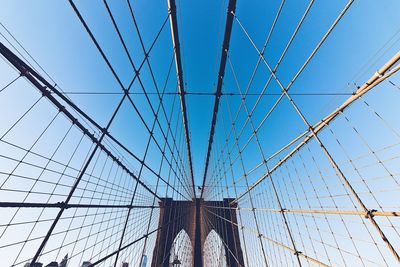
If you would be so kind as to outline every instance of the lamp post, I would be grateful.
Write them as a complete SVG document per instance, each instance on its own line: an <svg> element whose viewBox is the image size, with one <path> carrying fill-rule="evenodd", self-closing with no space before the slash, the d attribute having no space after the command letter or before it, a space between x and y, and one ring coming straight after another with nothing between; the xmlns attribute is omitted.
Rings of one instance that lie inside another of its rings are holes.
<svg viewBox="0 0 400 267"><path fill-rule="evenodd" d="M178 254L177 256L176 254L172 263L172 266L175 267L179 267L180 264L181 266L181 262L178 258Z"/></svg>

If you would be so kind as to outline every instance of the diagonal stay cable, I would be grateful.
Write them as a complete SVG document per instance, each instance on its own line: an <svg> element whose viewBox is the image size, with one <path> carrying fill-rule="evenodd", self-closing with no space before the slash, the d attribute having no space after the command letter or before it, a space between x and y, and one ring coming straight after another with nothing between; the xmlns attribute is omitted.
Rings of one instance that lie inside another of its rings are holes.
<svg viewBox="0 0 400 267"><path fill-rule="evenodd" d="M11 33L2 25L11 36L31 58L50 79L54 84L54 85L51 84L40 75L38 73L32 66L27 67L28 71L34 76L41 82L50 89L52 93L54 93L67 103L77 112L79 116L87 120L97 128L101 132L103 131L103 127L102 127L72 102L69 98L65 96L63 91L61 89L61 93L57 88L56 90L57 84L29 53ZM142 160L137 156L130 150L115 138L108 132L106 132L107 137L108 137L126 152L130 155L136 160L140 163L144 165L150 172L157 176L157 172L152 169L147 163ZM146 59L153 48L168 20L168 15L163 22L152 43L146 55L147 55L145 59L144 58L138 69L139 73L146 60ZM135 73L135 76L131 82L130 87L135 80L138 73ZM10 43L17 51L26 61L26 58ZM166 181L161 177L159 177L164 183ZM89 128L91 128L89 124ZM105 142L108 140L104 140ZM24 65L28 66L27 64Z"/></svg>
<svg viewBox="0 0 400 267"><path fill-rule="evenodd" d="M274 71L277 71L281 63L285 57L292 43L299 31L303 23L310 11L314 3L314 0L311 0L308 5L291 36L290 40L287 43L281 55L274 68ZM258 95L258 97L249 114L252 115L259 104L263 96L268 95L266 91L269 86L270 82L272 78L272 75L270 75L262 90ZM245 128L249 121L249 117L247 117L238 134L239 139L242 135ZM248 93L250 84L252 83L252 78L251 77L244 94L244 97L251 95ZM234 120L235 123L243 106L243 101L240 104ZM253 134L246 142L241 150L242 153L254 136ZM262 121L258 127L257 125L257 131L261 126L266 119L272 111L269 111L264 117ZM225 147L228 151L232 151L233 147L229 148L226 142L221 152L221 158ZM268 37L260 54L263 56L268 39ZM261 55L257 62L258 64L262 61ZM233 126L232 126L230 131L228 137L231 135ZM237 156L233 161L234 164L238 158ZM277 95L281 96L281 93L277 94ZM257 64L255 70L257 69ZM275 107L273 106L271 110ZM277 17L278 17L278 12Z"/></svg>
<svg viewBox="0 0 400 267"><path fill-rule="evenodd" d="M249 114L251 115L254 113L256 107L261 99L261 97L264 93L277 70L299 30L301 26L313 3L313 1L311 1L299 23L296 28L292 36L288 42L281 56L272 71L262 91L260 96L257 100ZM301 67L292 80L287 88L288 89L290 88L311 60L328 37L344 15L350 6L348 3L345 7L335 20L321 39ZM257 127L255 131L257 132L277 106L284 96L284 93L281 93L280 96L264 117L261 122ZM245 33L247 37L251 39L238 17L235 14L235 18L239 25ZM254 42L251 42L253 46L258 52L260 59L264 61L263 51L260 52L255 46ZM255 136L253 133L246 142L241 151L245 149L249 143ZM239 134L239 138L243 132L245 127L249 121L249 118L247 118ZM305 132L302 136L303 136L309 132ZM239 158L237 156L234 162ZM351 5L352 1L349 2Z"/></svg>
<svg viewBox="0 0 400 267"><path fill-rule="evenodd" d="M104 145L100 144L101 140L96 138L95 135L90 133L88 129L83 126L61 103L52 96L47 86L43 86L39 80L31 73L31 69L23 62L12 52L0 42L0 52L14 67L20 71L22 75L30 81L36 88L40 90L43 95L45 96L63 113L96 144L99 143L99 148L103 150L107 154L111 157L123 168L128 172L132 174L132 177L136 177L135 179L138 179L133 173L123 165L123 163L114 156L111 153ZM140 181L144 187L148 189L150 193L154 194L155 193Z"/></svg>
<svg viewBox="0 0 400 267"><path fill-rule="evenodd" d="M162 151L162 149L159 143L152 133L150 128L145 121L142 114L140 113L138 109L129 95L130 89L136 79L138 79L145 93L144 88L139 76L141 68L143 67L149 54L154 46L164 27L168 19L168 17L165 19L162 25L150 47L139 67L135 69L134 65L135 74L128 87L128 89L125 88L112 66L97 40L90 29L76 6L72 0L69 0L69 2L89 36L108 66L124 93L124 95L120 103L127 98L132 105L138 115L146 128L146 129L150 134L156 145L159 150ZM152 107L148 98L146 97L149 103L154 115L156 114ZM165 134L163 131L161 126L159 125L163 135L165 139ZM171 152L171 149L168 142L168 146ZM159 124L158 118L156 120L158 124ZM171 164L167 158L168 164ZM155 171L153 173L157 175ZM174 158L175 162L177 160ZM165 155L162 156L165 157Z"/></svg>
<svg viewBox="0 0 400 267"><path fill-rule="evenodd" d="M263 55L260 55L271 74L278 84L282 91L282 95L286 96L297 113L301 119L305 124L310 131L310 136L313 137L320 146L330 163L340 179L342 179L345 184L357 202L365 212L370 212L370 209L367 208L363 200L359 196L355 190L352 185L344 174L325 146L321 141L312 125L307 120L304 115L288 93L288 90L301 73L304 70L311 58L309 58L292 80L287 87L284 87L281 82L268 63L265 59ZM371 215L368 218L386 244L388 248L395 258L400 262L400 256L392 245L387 238L379 225ZM337 24L354 1L350 0L345 7L336 21ZM241 27L245 32L251 42L259 54L259 51L256 47L253 41L245 30L241 24ZM357 96L353 96L354 100L353 101L359 98L361 93L362 94L369 90L356 90L361 91ZM398 54L391 61L394 65L398 58ZM371 78L378 80L380 75L375 75ZM389 64L387 64L383 67L388 67ZM366 87L368 87L368 83Z"/></svg>
<svg viewBox="0 0 400 267"><path fill-rule="evenodd" d="M115 29L123 46L131 64L136 72L136 68L131 57L124 40L116 23L113 15L106 0L104 3L111 19ZM157 119L161 108L164 108L163 104L163 98L165 89L168 82L170 71L172 66L172 62L171 62L166 79L164 87L162 92L159 96L159 103L155 114L153 123L151 127L151 132L153 132L156 125ZM123 247L122 246L129 219L131 214L131 209L129 209L128 212L123 230L120 241L119 248ZM170 121L166 115L165 109L163 109L165 115L168 122L168 129L166 134L164 146L161 152L164 155L165 153L165 149L168 144L168 136L170 132ZM144 157L144 160L148 154L150 143L153 137L149 136L146 147ZM136 183L134 192L131 199L131 204L134 201L137 188L138 188ZM119 257L119 253L117 253L115 259L114 267L116 265ZM138 78L140 83L145 94L147 93L139 77ZM143 170L143 165L141 165L139 172L140 177ZM152 75L154 83L158 93L159 91L154 79L154 76ZM145 49L142 42L143 51L145 52ZM159 177L157 180L157 188L159 181ZM162 163L164 158L163 156Z"/></svg>
<svg viewBox="0 0 400 267"><path fill-rule="evenodd" d="M0 44L0 51L3 56L18 69L18 71L22 74L45 96L70 120L88 136L95 145L81 172L77 177L65 201L64 202L68 204L78 186L78 185L92 160L99 149L103 151L116 162L133 178L151 193L157 195L146 185L132 172L103 145L102 141L106 135L105 134L110 126L118 110L122 103L122 101L120 102L99 139L98 139L85 128L66 108L51 95L49 90L38 81L33 75L29 73L20 59L1 43ZM45 237L42 241L33 258L31 263L35 263L40 255L58 222L66 208L61 208L50 227Z"/></svg>
<svg viewBox="0 0 400 267"><path fill-rule="evenodd" d="M249 114L251 115L263 96L268 94L265 92L268 85L268 80L261 93L255 94L249 93L250 87L254 79L260 63L261 63L261 57L258 57L257 62L253 70L253 72L248 83L244 94L237 94L243 99L250 95L256 95L258 96L251 113ZM311 0L307 8L302 17L297 25L295 30L287 44L285 48L278 61L276 68L279 66L279 62L283 59L292 41L296 35L299 29L307 15L310 9L313 4L314 0ZM270 28L268 35L261 51L261 54L265 54L264 53L274 30L279 19L285 2L282 1L277 12L274 20ZM226 141L223 147L220 152L220 156L218 157L218 161L223 160L222 158L224 150L227 149L229 153L231 153L234 145L232 145L232 148L228 147L227 141ZM235 124L243 106L243 102L242 100L237 111L234 120ZM240 138L247 123L250 117L247 117L245 122L240 130L238 134L238 138ZM233 130L234 124L232 124L226 140L229 140ZM235 163L238 157L231 162ZM240 151L242 152L246 145Z"/></svg>
<svg viewBox="0 0 400 267"><path fill-rule="evenodd" d="M173 145L173 147L178 148L177 146L176 135L173 134L169 123L168 122L168 117L166 109L163 100L164 95L166 95L166 88L167 84L165 84L161 95L160 92L159 87L157 84L153 69L150 63L149 57L145 57L146 62L150 73L151 79L153 83L156 90L156 94L158 97L160 102L160 106L165 118L167 121L168 125L167 130L167 135L169 131L171 134ZM133 10L132 5L131 5L129 0L127 0L128 5L134 26L134 27L139 38L140 43L141 45L142 51L145 55L147 54L143 39L136 19ZM180 161L182 166L184 166L182 158L180 152L180 150L177 150L177 155ZM188 156L188 158L191 163L191 156L190 158ZM175 56L174 54L173 59ZM146 94L148 94L147 91Z"/></svg>
<svg viewBox="0 0 400 267"><path fill-rule="evenodd" d="M123 100L122 98L121 103L126 97L132 105L138 115L157 146L160 151L162 150L158 142L155 138L150 128L145 121L142 114L139 111L137 107L132 99L129 94L132 85L136 78L137 78L146 96L146 98L149 104L154 116L156 116L155 112L147 95L143 85L139 76L141 67L143 66L147 59L144 59L141 64L139 68L136 68L133 64L132 66L134 69L135 74L127 89L124 86L101 47L99 43L95 37L87 24L85 20L72 0L69 1L69 2L80 21L89 35L92 41L93 42L108 66L124 93ZM158 33L156 39L157 39L161 32L167 20L167 18L163 24L162 28ZM160 125L157 116L156 121L159 125L165 139L165 134L162 129ZM150 47L149 51L153 48L156 40L155 40ZM144 56L146 58L149 56L149 52ZM118 29L116 33L119 33ZM169 143L168 146L170 148Z"/></svg>
<svg viewBox="0 0 400 267"><path fill-rule="evenodd" d="M142 41L141 42L142 48L145 55L145 59L144 59L149 67L153 82L157 91L158 96L160 101L158 106L155 111L149 100L148 95L149 95L144 87L144 86L139 74L137 78L145 96L152 110L155 119L151 128L150 132L151 134L154 130L157 123L163 135L166 140L166 135L163 130L159 121L159 113L160 109L163 111L164 117L168 120L166 112L162 100L163 94L161 95L157 85L155 81L154 75L151 69L148 58L147 54ZM125 42L119 29L109 6L106 0L102 0L112 21L112 23L124 48L126 54L135 73L139 72L138 71L129 52ZM133 102L129 94L128 95L129 102ZM169 142L166 144L172 153ZM168 125L167 133L170 131L170 125ZM139 39L141 40L140 32L138 30ZM178 154L180 161L182 162L180 155ZM174 142L175 140L174 136L173 138ZM176 142L173 143L176 145Z"/></svg>
<svg viewBox="0 0 400 267"><path fill-rule="evenodd" d="M72 102L69 98L65 97L62 92L57 89L45 79L41 76L34 70L24 62L22 60L18 60L18 64L21 64L24 69L31 75L46 87L47 87L49 94L53 93L58 96L80 115L87 120L101 132L103 132L104 128ZM157 176L158 175L156 171L152 169L149 165L142 160L112 135L108 131L104 134L114 142L121 148L130 155L136 160L140 163L144 165L150 172ZM1 43L2 51L11 51ZM166 180L161 177L159 178L169 186L171 186ZM90 134L88 130L86 134ZM181 192L177 192L178 194Z"/></svg>

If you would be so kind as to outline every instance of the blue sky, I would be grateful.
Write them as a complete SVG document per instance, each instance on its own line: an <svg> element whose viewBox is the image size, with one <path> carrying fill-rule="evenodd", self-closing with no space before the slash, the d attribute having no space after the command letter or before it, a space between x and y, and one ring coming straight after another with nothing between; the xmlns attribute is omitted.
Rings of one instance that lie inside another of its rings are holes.
<svg viewBox="0 0 400 267"><path fill-rule="evenodd" d="M86 92L90 94L69 94L70 98L101 125L105 126L121 98L121 89L67 1L3 1L0 11L0 40L8 45L4 37L11 41L7 28L12 34L65 92ZM354 91L354 84L361 85L379 68L399 50L400 30L400 2L396 0L359 0L354 3L290 89L294 100L310 123L314 124L341 104L349 95L298 95L305 93L332 93L347 94ZM213 93L215 90L225 23L227 1L191 1L177 0L178 23L182 52L184 82L187 92ZM344 7L348 1L316 0L276 74L284 85L288 84ZM127 86L132 78L133 70L123 49L102 1L76 1L77 6L124 85ZM214 100L213 96L186 95L195 183L201 186ZM285 97L258 132L266 158L271 155L301 133L307 128ZM281 2L277 1L238 1L236 14L259 49L262 48ZM289 0L285 3L264 55L271 66L275 65L310 1ZM140 157L144 154L148 135L131 105L125 101L110 128L109 132ZM229 55L241 91L245 91L259 56L236 21L233 25ZM24 107L32 105L41 95L20 79L0 96L0 125L0 137L24 111ZM168 21L149 57L158 87L161 91L165 82L165 92L177 92L175 66L171 70L171 77L166 81L173 54L170 27ZM150 45L168 16L167 1L131 1L146 50ZM380 131L382 126L379 120L364 116L367 107L356 104L347 116L358 128L374 150L398 142L398 137L390 131ZM399 95L392 85L384 81L377 89L366 96L367 102L380 112L396 132L400 132L398 103ZM125 1L108 1L136 67L143 61L144 55ZM56 114L55 110L39 101L37 113L7 137L9 141L28 147L34 138ZM342 117L338 122L333 137L326 131L320 135L339 162L346 160L333 138L338 135L345 144L354 159L369 149L363 142L352 142L351 128ZM241 101L239 96L222 96L212 160L216 159L225 140L224 131L229 130L231 125L230 116L235 116ZM277 83L272 80L265 95L252 116L254 124L258 125L281 92ZM253 139L243 154L245 172L257 165L262 159ZM262 62L248 91L252 94L259 94L270 74ZM226 67L223 93L238 93L238 88L229 62ZM153 116L144 95L132 95L133 99L145 120L151 122ZM173 117L174 125L179 121L179 99L173 95L165 95L164 102L167 111L174 107ZM2 60L0 66L0 88L18 75ZM60 140L55 127L49 135L49 142L39 143L35 149L45 154L51 153L48 149ZM144 65L140 76L147 92L156 92L148 66ZM149 165L158 168L161 154L152 142L147 160ZM393 201L397 192L378 197L385 205L398 207L398 201ZM253 132L247 124L239 141L240 146L244 145ZM154 188L157 179L145 169L141 177ZM245 173L237 160L232 168L235 179ZM242 109L238 114L237 132L245 122L246 115ZM248 180L252 183L266 172L264 168L256 171ZM251 109L258 97L250 94L246 99L247 106ZM389 180L379 184L383 190L394 186ZM135 171L139 171L139 162L126 160ZM0 192L2 200L15 199L14 195ZM142 92L137 80L132 87L131 92ZM231 137L229 143L233 156L238 155ZM156 95L151 95L150 100L155 108L158 104ZM0 146L2 153L20 153ZM349 166L345 165L350 177L357 177ZM164 165L160 174L167 178L168 170ZM371 169L368 175L378 174L382 169ZM394 83L399 84L399 75L390 78ZM58 128L67 131L66 125L60 122ZM157 129L155 135L159 141L163 137ZM9 166L0 162L0 167L8 170ZM272 167L283 154L271 161ZM375 202L367 198L368 205L374 206ZM242 179L237 188L246 187ZM347 200L343 199L338 202L347 206ZM66 146L65 151L72 150L73 140L70 147ZM79 137L79 133L73 133L76 141ZM68 155L58 155L64 161ZM358 184L357 189L364 190L364 186ZM232 187L227 194L232 197ZM390 168L398 170L393 163ZM217 166L213 160L211 168ZM167 125L163 119L162 128Z"/></svg>
<svg viewBox="0 0 400 267"><path fill-rule="evenodd" d="M9 1L1 11L1 21L30 52L34 57L65 91L114 92L120 90L68 3L50 1L26 2ZM298 80L293 88L293 92L346 92L353 89L348 83L362 83L372 72L366 72L362 77L353 77L368 61L399 29L399 20L396 12L400 4L396 1L368 1L356 1ZM177 1L180 33L183 50L184 78L188 92L214 92L226 13L226 1ZM347 1L316 1L310 13L277 73L283 83L287 84L344 6ZM131 69L103 4L79 1L77 5L121 78L127 84L131 76ZM188 108L197 183L201 180L213 100L212 96L188 96ZM262 47L279 5L279 1L255 1L251 3L238 1L237 14L258 46ZM274 65L307 5L308 1L287 1L266 52L266 58ZM258 56L239 27L234 24L231 45L230 57L236 69L243 91L248 81ZM134 1L133 6L146 46L150 44L167 14L167 2L147 1ZM133 58L138 65L143 58L140 44L131 22L126 4L111 2L110 7L115 15ZM80 96L70 96L80 106L104 124L115 107L120 96ZM172 53L169 25L166 26L151 57L152 66L159 81L164 79ZM295 98L311 121L317 121L323 113L315 112L320 109L326 113L342 101L344 97L309 97L299 96ZM259 92L268 73L265 66L261 66L250 91ZM237 92L230 70L227 65L224 92ZM376 62L375 66L379 66L396 50L396 45ZM148 75L144 72L146 89L154 91ZM280 93L276 83L271 83L270 92ZM169 91L175 91L171 82Z"/></svg>

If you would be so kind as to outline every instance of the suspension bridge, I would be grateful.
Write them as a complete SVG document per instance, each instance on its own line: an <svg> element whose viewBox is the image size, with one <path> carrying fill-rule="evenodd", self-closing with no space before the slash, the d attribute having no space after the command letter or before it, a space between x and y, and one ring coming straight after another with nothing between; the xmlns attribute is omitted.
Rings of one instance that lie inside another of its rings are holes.
<svg viewBox="0 0 400 267"><path fill-rule="evenodd" d="M199 52L185 46L191 26L182 22L185 4L171 0L162 3L145 18L132 1L100 1L96 4L70 0L64 3L68 18L102 68L93 67L80 59L79 48L67 37L64 41L75 54L58 55L66 61L71 57L78 70L65 66L62 60L55 61L57 65L48 64L34 55L29 43L24 43L0 17L0 254L1 266L86 266L396 266L400 264L400 78L397 72L400 67L400 25L361 61L358 69L347 68L339 50L347 48L368 47L370 40L345 40L332 58L317 59L333 38L352 26L349 17L357 17L357 9L368 1L337 1L328 11L320 6L322 1L276 1L269 13L258 18L255 9L246 14L251 2L236 0L221 1L220 23L215 26L216 37L211 45L216 48L215 66L208 66L215 83L207 90L196 89L190 82L193 77L187 62ZM332 74L343 69L351 74L345 77ZM46 42L35 36L42 51ZM264 36L253 34L257 28L263 28ZM336 88L337 82L347 85L343 91ZM201 46L209 41L199 38L195 42ZM318 19L320 26L311 18L323 12ZM199 140L197 131L204 131L203 140ZM304 80L316 80L312 88ZM96 19L89 15L97 12L102 15ZM342 65L335 68L334 59ZM88 81L98 81L93 87ZM116 56L116 45L121 53Z"/></svg>

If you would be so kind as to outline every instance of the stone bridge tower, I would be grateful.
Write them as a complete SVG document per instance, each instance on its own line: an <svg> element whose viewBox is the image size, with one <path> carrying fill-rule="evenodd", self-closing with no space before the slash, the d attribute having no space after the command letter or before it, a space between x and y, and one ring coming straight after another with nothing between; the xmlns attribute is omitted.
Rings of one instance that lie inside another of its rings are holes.
<svg viewBox="0 0 400 267"><path fill-rule="evenodd" d="M203 266L203 255L204 243L209 233L213 230L221 237L223 243L226 244L225 248L226 262L230 267L244 266L243 255L240 244L239 233L237 226L236 205L230 205L231 199L223 199L223 201L206 201L199 199L192 201L175 201L170 198L164 198L160 203L160 208L159 229L153 253L152 267L168 267L172 245L175 238L181 230L185 230L189 237L192 245L193 257L193 266L198 267ZM209 223L201 223L206 217Z"/></svg>

